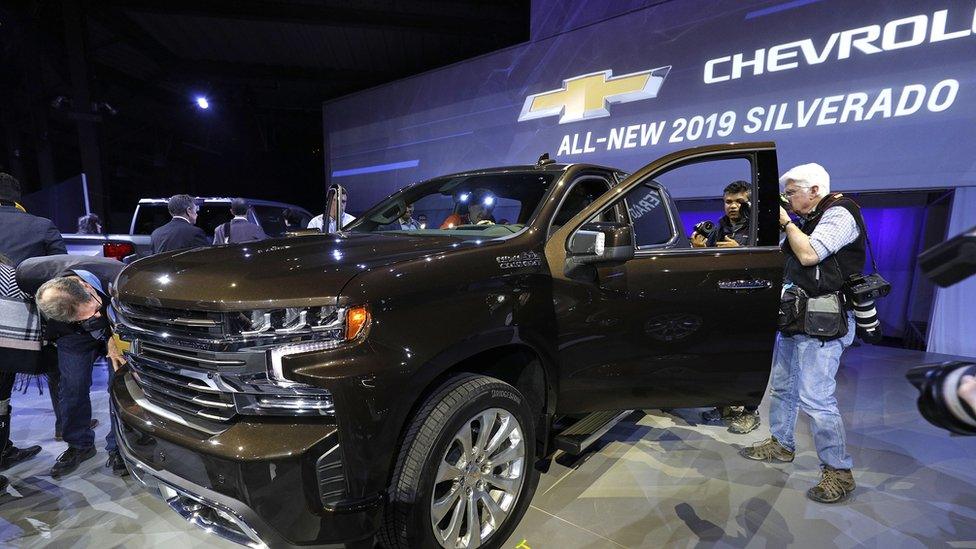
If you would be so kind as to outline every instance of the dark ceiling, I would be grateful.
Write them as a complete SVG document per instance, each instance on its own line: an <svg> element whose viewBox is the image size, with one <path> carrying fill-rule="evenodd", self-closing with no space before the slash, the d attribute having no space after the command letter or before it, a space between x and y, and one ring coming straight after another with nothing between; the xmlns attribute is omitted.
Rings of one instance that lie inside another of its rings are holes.
<svg viewBox="0 0 976 549"><path fill-rule="evenodd" d="M215 2L179 0L64 1L5 2L0 8L0 52L4 76L0 80L4 150L0 152L0 168L15 172L29 192L87 171L91 182L94 163L101 169L101 193L114 221L125 219L140 196L167 196L181 191L199 195L237 195L284 200L317 209L324 186L320 106L323 101L529 40L529 0L464 1L369 1L351 2L290 0ZM207 96L212 108L202 112L194 102L199 95Z"/></svg>

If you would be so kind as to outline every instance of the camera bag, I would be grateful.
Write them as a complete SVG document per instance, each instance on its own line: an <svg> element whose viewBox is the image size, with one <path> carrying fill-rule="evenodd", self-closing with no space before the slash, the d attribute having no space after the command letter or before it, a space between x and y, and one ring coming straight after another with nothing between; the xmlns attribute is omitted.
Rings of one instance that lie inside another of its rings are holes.
<svg viewBox="0 0 976 549"><path fill-rule="evenodd" d="M805 333L804 325L808 296L799 286L794 285L786 289L782 292L778 316L778 329L783 335L790 336Z"/></svg>
<svg viewBox="0 0 976 549"><path fill-rule="evenodd" d="M844 337L848 331L848 319L840 292L832 292L813 298L808 298L804 315L803 327L806 334L815 337L825 340L829 340Z"/></svg>

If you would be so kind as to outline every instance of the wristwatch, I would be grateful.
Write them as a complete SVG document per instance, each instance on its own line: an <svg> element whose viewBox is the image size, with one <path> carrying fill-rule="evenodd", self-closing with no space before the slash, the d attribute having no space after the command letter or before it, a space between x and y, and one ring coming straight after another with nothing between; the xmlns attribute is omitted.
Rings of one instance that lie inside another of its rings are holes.
<svg viewBox="0 0 976 549"><path fill-rule="evenodd" d="M789 224L793 223L792 220L790 220L780 225L780 228L782 232L785 232L786 228Z"/></svg>

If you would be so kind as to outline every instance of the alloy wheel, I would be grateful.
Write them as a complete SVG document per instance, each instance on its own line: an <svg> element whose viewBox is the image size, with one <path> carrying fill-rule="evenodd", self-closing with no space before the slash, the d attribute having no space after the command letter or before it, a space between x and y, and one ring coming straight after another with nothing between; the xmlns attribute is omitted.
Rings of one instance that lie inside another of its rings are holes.
<svg viewBox="0 0 976 549"><path fill-rule="evenodd" d="M446 450L437 463L438 467L431 502L430 513L434 536L443 548L450 549L479 547L498 530L515 507L526 474L525 443L522 428L513 414L501 408L493 408L481 412L468 419L453 437Z"/></svg>

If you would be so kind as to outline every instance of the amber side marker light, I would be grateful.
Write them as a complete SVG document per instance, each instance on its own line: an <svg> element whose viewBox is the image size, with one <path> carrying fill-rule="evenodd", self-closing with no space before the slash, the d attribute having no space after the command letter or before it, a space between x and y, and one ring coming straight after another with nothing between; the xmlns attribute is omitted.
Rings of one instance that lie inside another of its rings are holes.
<svg viewBox="0 0 976 549"><path fill-rule="evenodd" d="M351 340L359 336L370 322L370 315L367 306L358 306L347 309L346 316L346 327L345 340Z"/></svg>

